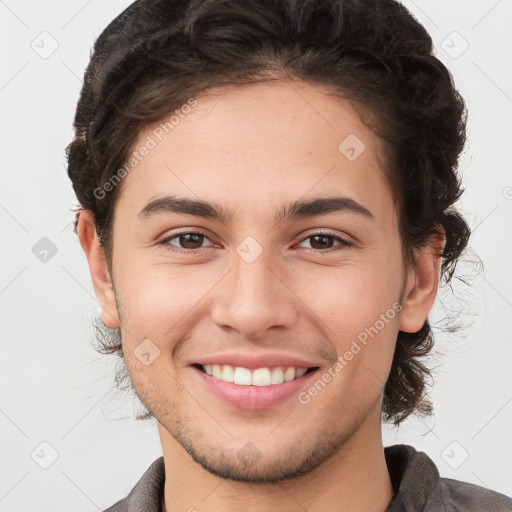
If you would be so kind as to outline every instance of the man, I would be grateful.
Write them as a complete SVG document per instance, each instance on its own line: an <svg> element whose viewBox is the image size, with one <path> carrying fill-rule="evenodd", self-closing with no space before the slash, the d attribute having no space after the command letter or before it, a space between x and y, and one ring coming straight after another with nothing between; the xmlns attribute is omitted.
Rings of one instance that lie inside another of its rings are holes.
<svg viewBox="0 0 512 512"><path fill-rule="evenodd" d="M411 446L382 447L381 420L398 424L412 413L429 414L432 409L424 390L429 371L420 360L432 349L433 339L428 320L441 277L449 280L469 238L469 227L453 206L461 192L455 166L465 140L465 107L446 68L432 54L432 40L406 9L392 0L340 1L194 1L138 0L115 19L97 39L75 116L75 138L68 148L69 174L78 198L77 233L87 258L104 325L118 333L104 346L123 358L131 384L152 418L156 418L164 456L154 462L128 496L107 509L111 512L202 510L198 502L208 495L207 510L321 511L511 511L511 498L468 483L441 478L432 460Z"/></svg>

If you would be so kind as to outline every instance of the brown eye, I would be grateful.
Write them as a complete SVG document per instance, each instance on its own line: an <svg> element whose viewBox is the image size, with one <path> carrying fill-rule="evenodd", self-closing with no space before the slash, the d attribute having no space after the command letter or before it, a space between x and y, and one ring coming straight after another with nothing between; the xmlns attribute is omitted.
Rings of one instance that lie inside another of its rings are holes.
<svg viewBox="0 0 512 512"><path fill-rule="evenodd" d="M184 234L181 234L176 237L179 241L181 248L192 249L200 248L204 239L204 235L197 233L188 233Z"/></svg>
<svg viewBox="0 0 512 512"><path fill-rule="evenodd" d="M159 244L171 251L186 253L193 253L203 248L205 248L202 243L206 240L209 240L206 235L198 232L183 232L164 238ZM170 243L175 240L175 243Z"/></svg>
<svg viewBox="0 0 512 512"><path fill-rule="evenodd" d="M317 233L307 237L303 239L300 243L310 240L310 244L312 249L322 252L325 252L330 249L336 250L345 248L349 247L353 244L345 239L338 236L325 233ZM340 242L337 246L333 246L333 242L337 242L336 241Z"/></svg>
<svg viewBox="0 0 512 512"><path fill-rule="evenodd" d="M315 235L310 237L310 238L312 242L311 244L313 248L318 249L327 249L332 247L333 237L324 235Z"/></svg>

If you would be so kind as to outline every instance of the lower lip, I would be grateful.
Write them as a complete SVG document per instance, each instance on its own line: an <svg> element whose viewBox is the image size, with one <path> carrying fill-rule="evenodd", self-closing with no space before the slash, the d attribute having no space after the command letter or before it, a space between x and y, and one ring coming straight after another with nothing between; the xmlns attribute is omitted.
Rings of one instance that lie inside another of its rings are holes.
<svg viewBox="0 0 512 512"><path fill-rule="evenodd" d="M267 386L240 385L220 380L210 376L196 367L192 367L205 386L214 394L225 401L241 409L258 410L270 408L284 402L299 392L313 376L317 373L318 369L309 372L295 380Z"/></svg>

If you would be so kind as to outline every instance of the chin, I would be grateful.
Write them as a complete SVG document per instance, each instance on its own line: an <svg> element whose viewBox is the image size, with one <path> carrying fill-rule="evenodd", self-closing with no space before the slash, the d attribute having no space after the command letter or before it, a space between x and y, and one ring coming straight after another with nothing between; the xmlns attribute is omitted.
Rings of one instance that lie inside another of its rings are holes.
<svg viewBox="0 0 512 512"><path fill-rule="evenodd" d="M260 442L242 441L231 438L223 447L214 441L205 445L204 436L199 443L197 435L188 436L181 432L173 436L176 440L196 463L211 474L220 478L238 482L255 483L275 483L295 479L300 476L308 474L336 454L350 436L345 436L338 432L320 432L316 429L308 429L309 432L315 432L314 437L308 438L304 432L297 432L296 441L292 440L288 435L271 442L262 437Z"/></svg>

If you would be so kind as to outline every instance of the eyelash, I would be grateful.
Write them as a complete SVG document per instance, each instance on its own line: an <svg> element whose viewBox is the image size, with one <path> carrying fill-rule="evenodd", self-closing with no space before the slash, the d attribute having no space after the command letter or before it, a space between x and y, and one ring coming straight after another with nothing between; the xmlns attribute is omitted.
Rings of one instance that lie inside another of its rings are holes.
<svg viewBox="0 0 512 512"><path fill-rule="evenodd" d="M319 249L310 249L306 248L306 250L321 254L334 252L335 251L347 249L354 245L353 243L339 236L326 232L316 232L300 240L298 243L302 243L310 238L314 238L316 236L322 236L334 239L336 241L340 242L340 245L335 247L323 250ZM184 254L196 254L205 248L193 249L179 249L169 243L172 240L184 235L199 235L203 236L209 240L208 236L204 233L197 231L185 231L165 238L157 244L165 246L163 247L172 252Z"/></svg>

